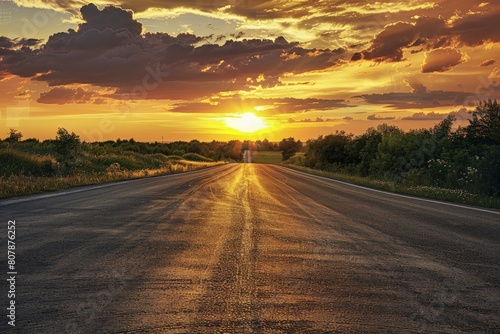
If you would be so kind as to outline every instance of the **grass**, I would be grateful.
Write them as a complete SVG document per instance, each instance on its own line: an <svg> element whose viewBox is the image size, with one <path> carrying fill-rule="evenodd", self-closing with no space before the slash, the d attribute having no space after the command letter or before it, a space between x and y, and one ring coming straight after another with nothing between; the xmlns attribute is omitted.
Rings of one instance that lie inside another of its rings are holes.
<svg viewBox="0 0 500 334"><path fill-rule="evenodd" d="M252 163L269 164L276 164L281 162L282 158L281 152L265 151L256 151L252 152Z"/></svg>
<svg viewBox="0 0 500 334"><path fill-rule="evenodd" d="M500 198L483 196L470 193L462 190L441 188L424 186L407 186L399 184L389 180L384 180L357 176L345 173L337 173L324 171L291 164L282 164L282 166L301 171L310 174L324 177L349 183L390 192L412 196L436 200L489 208L500 209Z"/></svg>
<svg viewBox="0 0 500 334"><path fill-rule="evenodd" d="M40 193L59 190L78 186L98 184L117 181L172 174L186 172L216 166L225 162L196 162L184 160L177 160L166 164L163 167L154 169L128 170L121 168L119 164L112 164L106 172L81 173L72 175L45 177L25 175L18 175L0 176L0 198L6 198Z"/></svg>
<svg viewBox="0 0 500 334"><path fill-rule="evenodd" d="M253 158L252 162L254 163L267 164L278 164L282 162L282 156L281 152L269 151L254 151L253 153L252 151L253 157L251 158ZM296 155L290 159L296 161L294 160L301 159L304 155L304 153L296 153Z"/></svg>
<svg viewBox="0 0 500 334"><path fill-rule="evenodd" d="M183 156L167 155L159 153L143 153L131 151L126 151L108 146L103 148L96 144L84 144L74 158L65 163L57 160L57 153L52 146L40 143L34 144L27 142L6 146L4 142L0 147L0 198L6 198L59 190L71 187L96 184L123 180L185 172L222 164L224 162L215 162L210 159L197 154L187 154Z"/></svg>
<svg viewBox="0 0 500 334"><path fill-rule="evenodd" d="M164 147L160 147L163 151L159 153L157 145L143 143L128 143L124 146L115 142L105 143L79 143L76 148L72 148L72 153L64 156L54 143L49 141L43 142L34 141L12 142L0 141L0 198L6 198L59 190L71 187L97 184L116 181L171 174L185 172L219 165L225 162L216 162L209 158L195 153L181 153L182 155L167 155L174 152Z"/></svg>

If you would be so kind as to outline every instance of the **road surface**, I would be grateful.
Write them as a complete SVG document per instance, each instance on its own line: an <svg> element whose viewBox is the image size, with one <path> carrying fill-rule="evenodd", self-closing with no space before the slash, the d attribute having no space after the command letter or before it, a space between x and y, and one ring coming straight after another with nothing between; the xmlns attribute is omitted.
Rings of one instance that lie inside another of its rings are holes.
<svg viewBox="0 0 500 334"><path fill-rule="evenodd" d="M343 184L307 175L278 166L249 164L230 164L200 171L75 190L0 202L1 234L2 322L0 332L7 333L10 328L7 324L7 221L16 220L16 333L244 333L451 333L462 332L491 333L500 331L500 217L497 211L479 210L402 197Z"/></svg>

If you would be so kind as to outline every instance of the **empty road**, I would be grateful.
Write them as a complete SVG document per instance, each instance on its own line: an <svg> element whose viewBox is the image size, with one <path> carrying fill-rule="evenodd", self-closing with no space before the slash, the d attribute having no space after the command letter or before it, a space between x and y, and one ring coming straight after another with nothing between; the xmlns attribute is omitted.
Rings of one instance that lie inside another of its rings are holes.
<svg viewBox="0 0 500 334"><path fill-rule="evenodd" d="M1 234L0 245L2 304L0 332L7 333L12 329L7 323L7 225L9 220L16 220L16 333L389 333L499 333L500 324L500 214L493 210L480 210L413 199L360 188L307 175L278 166L250 164L231 164L195 172L71 190L54 194L0 201Z"/></svg>

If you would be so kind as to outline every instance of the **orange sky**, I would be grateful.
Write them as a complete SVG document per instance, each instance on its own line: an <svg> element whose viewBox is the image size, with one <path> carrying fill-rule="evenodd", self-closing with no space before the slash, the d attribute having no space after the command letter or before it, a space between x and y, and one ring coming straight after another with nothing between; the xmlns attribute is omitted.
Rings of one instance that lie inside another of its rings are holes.
<svg viewBox="0 0 500 334"><path fill-rule="evenodd" d="M280 140L290 136L304 140L342 130L358 134L380 123L394 124L404 129L430 127L451 113L458 119L457 124L466 125L469 112L479 100L500 98L500 6L498 2L458 1L445 0L433 2L423 1L391 2L369 1L268 1L210 0L146 1L122 0L87 2L76 0L0 0L0 125L6 136L10 128L19 129L25 137L54 138L58 127L64 127L88 141L127 138L146 141L256 139ZM259 118L240 118L246 113L252 113ZM265 126L251 127L254 122L261 122Z"/></svg>

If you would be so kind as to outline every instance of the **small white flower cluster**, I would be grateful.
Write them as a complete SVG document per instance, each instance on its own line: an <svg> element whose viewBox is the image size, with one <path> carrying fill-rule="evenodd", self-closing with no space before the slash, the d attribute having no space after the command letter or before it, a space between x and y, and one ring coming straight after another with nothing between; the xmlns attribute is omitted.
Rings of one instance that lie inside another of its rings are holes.
<svg viewBox="0 0 500 334"><path fill-rule="evenodd" d="M437 165L438 166L445 169L448 168L452 168L452 165L445 160L439 159L430 159L428 162L428 168L431 168ZM442 170L439 170L439 172L442 172Z"/></svg>

